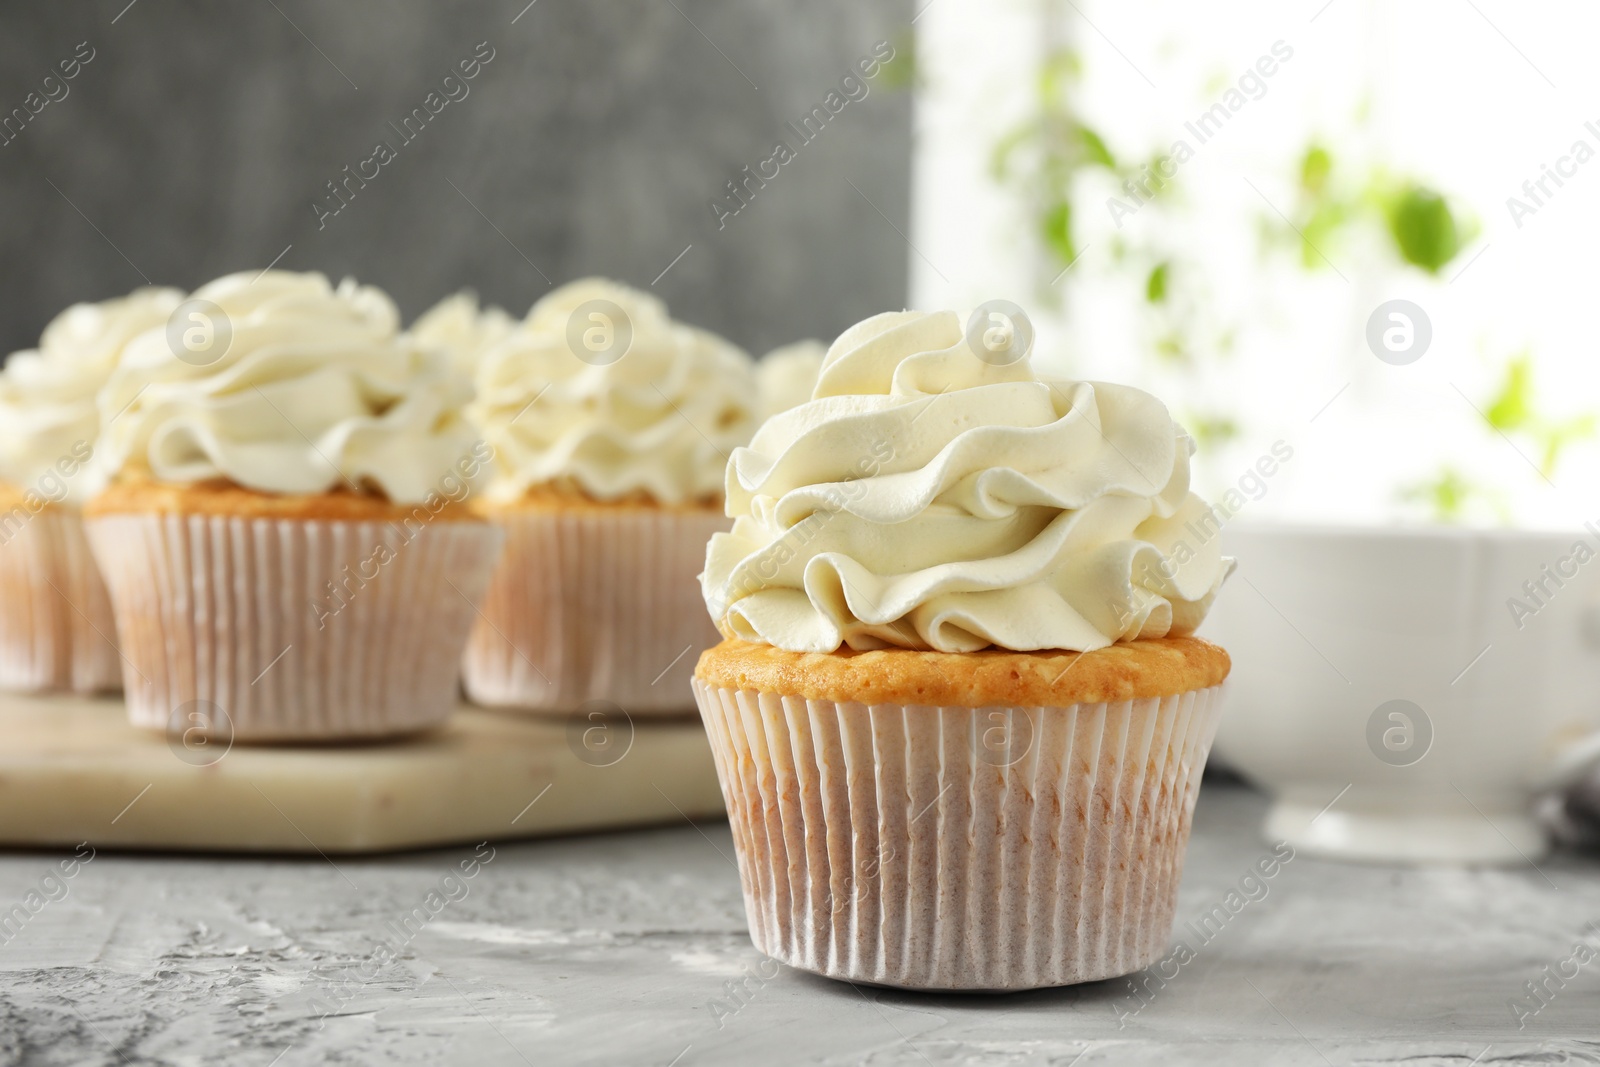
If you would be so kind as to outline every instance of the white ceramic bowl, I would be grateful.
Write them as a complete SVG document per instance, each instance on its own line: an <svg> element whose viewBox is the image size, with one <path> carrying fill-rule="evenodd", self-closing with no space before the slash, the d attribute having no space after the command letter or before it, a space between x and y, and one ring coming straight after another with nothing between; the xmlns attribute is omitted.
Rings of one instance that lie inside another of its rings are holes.
<svg viewBox="0 0 1600 1067"><path fill-rule="evenodd" d="M1225 646L1235 662L1215 751L1219 759L1273 794L1265 833L1314 854L1377 861L1532 862L1549 846L1533 811L1541 792L1573 779L1600 755L1600 528L1564 533L1414 529L1366 529L1233 523L1223 531L1223 550L1240 561L1202 632Z"/></svg>

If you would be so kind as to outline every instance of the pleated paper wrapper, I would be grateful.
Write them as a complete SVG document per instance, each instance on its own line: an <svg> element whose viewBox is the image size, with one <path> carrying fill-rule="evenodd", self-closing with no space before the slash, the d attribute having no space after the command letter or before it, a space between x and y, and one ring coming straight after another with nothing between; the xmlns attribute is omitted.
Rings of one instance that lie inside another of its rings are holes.
<svg viewBox="0 0 1600 1067"><path fill-rule="evenodd" d="M116 630L109 597L91 552L80 512L68 507L50 506L27 518L12 520L0 515L0 688L25 692L68 690L85 693L118 689L122 683L122 670L116 644Z"/></svg>
<svg viewBox="0 0 1600 1067"><path fill-rule="evenodd" d="M479 704L556 712L573 711L594 700L613 704L630 715L693 714L695 704L690 682L699 653L721 640L706 610L698 580L711 534L730 528L731 521L718 513L634 508L557 511L509 511L494 517L507 534L506 548L491 584L464 658L463 671L469 697Z"/></svg>
<svg viewBox="0 0 1600 1067"><path fill-rule="evenodd" d="M758 950L789 965L838 979L916 989L1001 991L1070 984L1132 973L1160 959L1167 949L1198 784L1217 725L1220 686L1162 698L1050 708L949 708L839 703L709 687L696 678L694 688L709 733L732 827L753 942Z"/></svg>
<svg viewBox="0 0 1600 1067"><path fill-rule="evenodd" d="M489 523L444 521L407 529L388 522L116 513L89 520L89 534L111 592L126 660L124 675L128 711L133 724L165 730L198 730L207 736L239 741L303 740L370 737L410 732L442 722L458 704L458 660L498 550L500 535Z"/></svg>

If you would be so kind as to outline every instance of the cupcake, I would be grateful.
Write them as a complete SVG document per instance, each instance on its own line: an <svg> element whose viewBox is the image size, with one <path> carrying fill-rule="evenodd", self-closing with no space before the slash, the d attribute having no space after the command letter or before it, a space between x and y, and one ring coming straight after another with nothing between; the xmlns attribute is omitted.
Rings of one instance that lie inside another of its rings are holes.
<svg viewBox="0 0 1600 1067"><path fill-rule="evenodd" d="M462 413L471 384L448 370L445 357L401 340L395 306L382 292L347 280L335 289L322 275L270 272L226 276L197 291L175 316L182 328L146 333L128 344L99 401L106 423L99 450L110 484L85 507L91 544L105 574L123 645L128 713L137 725L242 741L375 737L421 729L446 719L456 703L456 665L498 549L499 533L466 506L471 485L489 456Z"/></svg>
<svg viewBox="0 0 1600 1067"><path fill-rule="evenodd" d="M727 467L726 497L734 528L711 538L703 578L704 597L726 640L700 657L692 683L712 744L736 845L752 938L758 950L796 967L836 978L917 989L1011 990L1101 979L1145 968L1165 953L1201 771L1215 730L1227 653L1192 636L1230 567L1213 538L1198 538L1185 525L1208 511L1189 489L1191 442L1158 400L1126 386L1041 379L1022 352L993 352L969 342L955 313L878 315L846 331L829 350L811 401L767 421Z"/></svg>
<svg viewBox="0 0 1600 1067"><path fill-rule="evenodd" d="M445 298L417 319L408 332L408 338L420 346L444 352L456 372L470 378L474 376L479 358L512 331L515 321L506 311L494 306L480 307L477 297L469 291L463 291Z"/></svg>
<svg viewBox="0 0 1600 1067"><path fill-rule="evenodd" d="M762 419L768 418L808 401L811 397L826 351L826 346L815 340L803 340L772 350L757 363L757 375Z"/></svg>
<svg viewBox="0 0 1600 1067"><path fill-rule="evenodd" d="M673 321L656 298L612 283L589 279L564 286L539 301L512 335L481 358L472 415L495 454L495 473L477 508L506 532L506 546L463 660L468 697L480 704L548 711L572 711L593 700L613 703L629 714L693 711L688 681L698 652L719 640L701 605L696 579L710 534L729 527L722 510L722 473L732 449L748 441L756 421L757 389L750 357L714 335Z"/></svg>
<svg viewBox="0 0 1600 1067"><path fill-rule="evenodd" d="M69 690L86 693L117 688L122 683L115 626L106 592L84 534L80 505L99 489L103 480L92 457L101 422L95 399L128 339L164 324L183 296L175 289L143 288L117 300L73 305L46 327L37 350L13 353L0 372L0 688L22 691Z"/></svg>

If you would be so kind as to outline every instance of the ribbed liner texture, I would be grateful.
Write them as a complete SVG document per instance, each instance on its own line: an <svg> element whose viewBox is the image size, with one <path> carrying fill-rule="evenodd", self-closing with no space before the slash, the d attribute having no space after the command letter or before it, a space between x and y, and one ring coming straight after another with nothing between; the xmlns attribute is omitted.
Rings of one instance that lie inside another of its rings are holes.
<svg viewBox="0 0 1600 1067"><path fill-rule="evenodd" d="M1167 947L1200 775L1218 722L1220 687L1163 698L1051 708L909 707L821 701L708 687L696 679L693 684L711 740L733 832L753 943L772 958L830 977L906 988L1001 991L1070 984L1131 973L1159 960Z"/></svg>
<svg viewBox="0 0 1600 1067"><path fill-rule="evenodd" d="M90 551L81 514L74 509L53 506L5 527L7 538L0 545L0 688L19 691L71 690L84 693L118 689L123 682L114 619L106 588Z"/></svg>
<svg viewBox="0 0 1600 1067"><path fill-rule="evenodd" d="M697 578L705 562L707 543L714 532L728 529L732 521L719 514L632 509L615 511L509 512L495 518L507 533L507 543L464 657L463 670L468 696L478 704L567 712L593 699L613 702L630 714L693 712L694 698L689 684L699 653L721 640L707 613Z"/></svg>
<svg viewBox="0 0 1600 1067"><path fill-rule="evenodd" d="M186 730L197 722L181 710L196 700L221 708L200 726L208 734L242 740L299 740L377 736L414 730L445 720L457 704L459 658L497 552L500 535L489 523L444 521L408 529L390 523L149 514L90 518L89 536L108 582L127 662L124 673L129 719L137 725L168 730L177 711Z"/></svg>

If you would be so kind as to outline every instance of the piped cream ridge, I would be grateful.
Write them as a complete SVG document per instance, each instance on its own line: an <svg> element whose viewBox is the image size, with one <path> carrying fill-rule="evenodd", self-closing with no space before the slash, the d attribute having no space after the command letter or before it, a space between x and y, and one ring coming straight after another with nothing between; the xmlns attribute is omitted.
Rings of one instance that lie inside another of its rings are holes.
<svg viewBox="0 0 1600 1067"><path fill-rule="evenodd" d="M1043 378L1025 358L980 356L955 312L876 315L844 332L828 351L810 401L769 419L727 465L726 495L733 531L712 538L702 579L704 599L724 635L798 652L897 647L955 653L985 649L1091 651L1117 642L1194 633L1229 570L1215 537L1197 538L1187 528L1210 512L1190 488L1192 441L1157 398L1127 386Z"/></svg>

